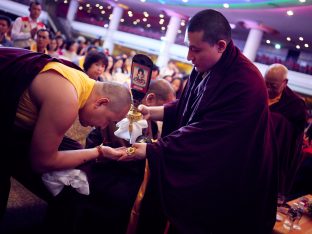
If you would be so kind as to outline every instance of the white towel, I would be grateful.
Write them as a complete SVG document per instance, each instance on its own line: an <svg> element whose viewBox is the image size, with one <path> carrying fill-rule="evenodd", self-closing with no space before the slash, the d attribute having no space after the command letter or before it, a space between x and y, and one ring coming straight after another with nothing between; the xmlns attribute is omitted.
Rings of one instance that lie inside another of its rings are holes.
<svg viewBox="0 0 312 234"><path fill-rule="evenodd" d="M146 120L144 119L135 122L134 121L132 125L133 125L131 136L130 137L129 126L130 123L128 118L124 118L115 125L119 128L113 133L116 135L116 136L129 141L131 145L132 144L135 143L136 139L140 136L142 135L142 130L143 128L147 128L148 124Z"/></svg>
<svg viewBox="0 0 312 234"><path fill-rule="evenodd" d="M55 196L59 194L62 190L65 185L67 186L71 186L77 190L77 192L78 192L85 195L89 195L90 191L89 190L89 185L86 174L82 171L77 169L68 169L70 170L57 171L46 173L42 175L42 179L44 183L51 193Z"/></svg>

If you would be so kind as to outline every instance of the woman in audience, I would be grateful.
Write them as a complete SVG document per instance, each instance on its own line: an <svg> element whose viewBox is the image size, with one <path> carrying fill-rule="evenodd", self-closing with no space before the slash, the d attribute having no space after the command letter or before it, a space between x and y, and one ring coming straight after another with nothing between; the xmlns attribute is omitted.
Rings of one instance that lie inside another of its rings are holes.
<svg viewBox="0 0 312 234"><path fill-rule="evenodd" d="M111 81L113 80L112 73L112 72L114 61L112 56L108 55L107 57L108 61L108 63L103 74L103 79L106 81Z"/></svg>
<svg viewBox="0 0 312 234"><path fill-rule="evenodd" d="M59 56L58 52L57 51L58 47L56 38L54 37L53 36L50 40L48 45L47 46L47 50L48 54L52 56L53 57L58 58Z"/></svg>
<svg viewBox="0 0 312 234"><path fill-rule="evenodd" d="M77 61L78 59L77 51L78 47L78 43L73 40L67 40L65 44L65 48L62 51L63 55L62 56L63 59L66 59L70 61Z"/></svg>
<svg viewBox="0 0 312 234"><path fill-rule="evenodd" d="M183 89L183 82L182 78L176 77L172 79L171 84L173 88L174 89L176 94L176 98L179 99L182 93Z"/></svg>
<svg viewBox="0 0 312 234"><path fill-rule="evenodd" d="M90 51L86 56L85 61L83 65L84 70L89 77L93 79L98 81L102 81L104 80L102 76L103 73L108 64L108 60L106 56L103 52L94 51Z"/></svg>

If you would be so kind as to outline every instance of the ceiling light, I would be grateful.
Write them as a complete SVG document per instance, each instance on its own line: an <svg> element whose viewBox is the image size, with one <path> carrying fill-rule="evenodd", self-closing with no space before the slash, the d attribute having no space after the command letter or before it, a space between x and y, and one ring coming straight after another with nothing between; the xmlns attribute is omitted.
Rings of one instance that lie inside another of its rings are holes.
<svg viewBox="0 0 312 234"><path fill-rule="evenodd" d="M304 40L303 37L299 37L299 40L302 41Z"/></svg>
<svg viewBox="0 0 312 234"><path fill-rule="evenodd" d="M229 4L228 3L224 3L223 6L225 8L229 8Z"/></svg>
<svg viewBox="0 0 312 234"><path fill-rule="evenodd" d="M300 45L296 45L296 48L299 49L300 49Z"/></svg>
<svg viewBox="0 0 312 234"><path fill-rule="evenodd" d="M182 2L187 3L189 1L187 0L182 0Z"/></svg>
<svg viewBox="0 0 312 234"><path fill-rule="evenodd" d="M270 40L266 40L266 43L269 44L272 42Z"/></svg>
<svg viewBox="0 0 312 234"><path fill-rule="evenodd" d="M141 2L145 2L147 0L140 0Z"/></svg>
<svg viewBox="0 0 312 234"><path fill-rule="evenodd" d="M305 0L299 0L299 2L303 3L307 1Z"/></svg>
<svg viewBox="0 0 312 234"><path fill-rule="evenodd" d="M160 19L161 18L164 18L164 15L163 14L159 14Z"/></svg>
<svg viewBox="0 0 312 234"><path fill-rule="evenodd" d="M307 43L303 45L306 47L307 49L309 46Z"/></svg>
<svg viewBox="0 0 312 234"><path fill-rule="evenodd" d="M281 45L279 44L275 44L275 49L281 49Z"/></svg>
<svg viewBox="0 0 312 234"><path fill-rule="evenodd" d="M286 38L287 41L291 41L291 38L289 37Z"/></svg>
<svg viewBox="0 0 312 234"><path fill-rule="evenodd" d="M294 14L295 13L291 10L288 10L287 13L288 16L293 16Z"/></svg>

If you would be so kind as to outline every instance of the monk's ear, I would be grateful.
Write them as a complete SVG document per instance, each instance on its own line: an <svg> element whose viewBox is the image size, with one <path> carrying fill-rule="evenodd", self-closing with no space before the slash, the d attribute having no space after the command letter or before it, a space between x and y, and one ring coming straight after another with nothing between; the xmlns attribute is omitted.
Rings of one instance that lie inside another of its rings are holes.
<svg viewBox="0 0 312 234"><path fill-rule="evenodd" d="M145 99L146 103L147 106L151 106L155 105L156 98L155 93L149 93L146 97Z"/></svg>
<svg viewBox="0 0 312 234"><path fill-rule="evenodd" d="M224 40L219 40L217 43L218 51L219 53L223 53L226 49L227 45L227 42Z"/></svg>
<svg viewBox="0 0 312 234"><path fill-rule="evenodd" d="M105 105L105 106L109 104L110 100L110 99L106 97L102 97L102 98L97 99L95 103L96 108L97 107L100 107L101 105Z"/></svg>

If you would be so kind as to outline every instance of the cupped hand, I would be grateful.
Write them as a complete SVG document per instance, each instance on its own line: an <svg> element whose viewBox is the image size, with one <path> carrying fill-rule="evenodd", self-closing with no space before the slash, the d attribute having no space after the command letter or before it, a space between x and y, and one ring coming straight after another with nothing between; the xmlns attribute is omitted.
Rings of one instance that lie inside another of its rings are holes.
<svg viewBox="0 0 312 234"><path fill-rule="evenodd" d="M146 143L136 143L132 145L132 146L134 150L132 153L128 150L126 150L126 155L119 158L119 161L126 161L141 160L146 158Z"/></svg>
<svg viewBox="0 0 312 234"><path fill-rule="evenodd" d="M126 147L113 148L106 146L103 147L104 153L104 157L112 160L118 160L122 157L127 156Z"/></svg>

